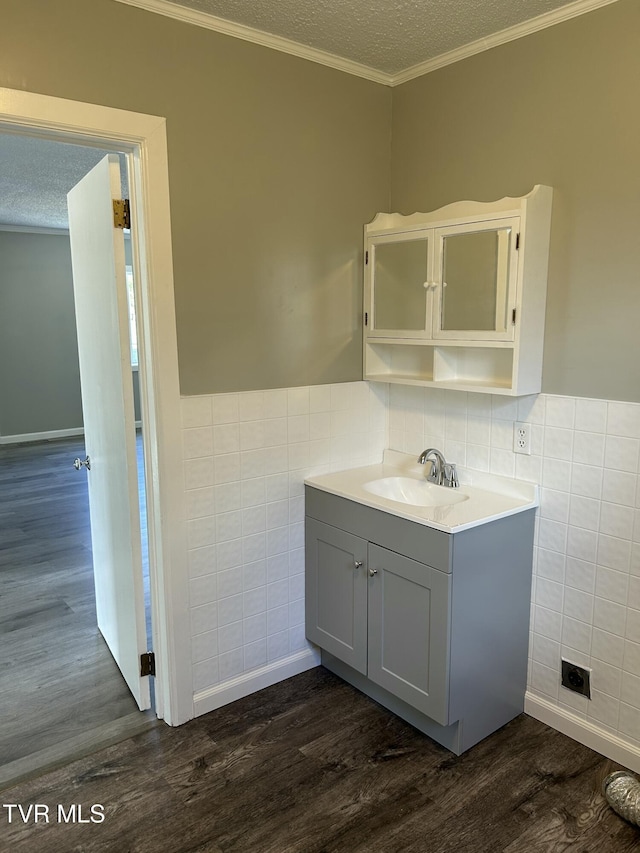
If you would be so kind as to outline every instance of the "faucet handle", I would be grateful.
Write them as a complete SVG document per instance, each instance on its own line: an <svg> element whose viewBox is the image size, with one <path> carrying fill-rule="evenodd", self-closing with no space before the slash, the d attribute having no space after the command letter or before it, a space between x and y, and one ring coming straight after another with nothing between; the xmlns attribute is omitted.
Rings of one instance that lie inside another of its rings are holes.
<svg viewBox="0 0 640 853"><path fill-rule="evenodd" d="M448 463L444 465L443 478L443 485L454 488L460 487L456 468L456 465L452 463Z"/></svg>

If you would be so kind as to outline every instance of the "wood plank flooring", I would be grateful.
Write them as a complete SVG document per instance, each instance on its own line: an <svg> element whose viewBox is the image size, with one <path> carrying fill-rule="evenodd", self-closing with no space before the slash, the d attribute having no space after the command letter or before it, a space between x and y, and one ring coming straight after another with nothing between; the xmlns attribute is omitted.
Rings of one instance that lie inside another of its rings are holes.
<svg viewBox="0 0 640 853"><path fill-rule="evenodd" d="M628 853L640 851L640 832L610 809L601 795L601 781L617 765L524 714L458 758L320 667L172 730L164 724L61 769L3 792L2 803L48 805L51 821L24 824L17 814L11 824L0 809L0 849L20 853L82 851L86 853L348 853L598 853ZM81 804L85 825L57 823L58 804L68 811L70 804ZM90 823L90 806L103 806L103 823Z"/></svg>
<svg viewBox="0 0 640 853"><path fill-rule="evenodd" d="M86 472L73 469L73 458L86 456L82 438L24 445L0 446L0 650L0 783L60 762L149 725L155 715L141 715L96 626Z"/></svg>

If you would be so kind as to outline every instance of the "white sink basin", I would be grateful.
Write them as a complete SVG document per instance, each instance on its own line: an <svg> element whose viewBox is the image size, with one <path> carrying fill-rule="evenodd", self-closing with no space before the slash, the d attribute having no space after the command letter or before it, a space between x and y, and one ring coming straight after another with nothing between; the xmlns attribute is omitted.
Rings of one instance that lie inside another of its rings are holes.
<svg viewBox="0 0 640 853"><path fill-rule="evenodd" d="M468 499L469 495L462 493L456 489L439 485L409 477L393 476L372 480L363 484L362 488L372 494L397 502L421 507L434 506L444 506L460 503Z"/></svg>
<svg viewBox="0 0 640 853"><path fill-rule="evenodd" d="M457 466L461 487L453 488L436 485L426 480L423 466L418 464L414 455L385 449L382 463L339 471L310 475L305 480L306 485L420 524L449 533L460 531L538 506L538 489L536 484Z"/></svg>

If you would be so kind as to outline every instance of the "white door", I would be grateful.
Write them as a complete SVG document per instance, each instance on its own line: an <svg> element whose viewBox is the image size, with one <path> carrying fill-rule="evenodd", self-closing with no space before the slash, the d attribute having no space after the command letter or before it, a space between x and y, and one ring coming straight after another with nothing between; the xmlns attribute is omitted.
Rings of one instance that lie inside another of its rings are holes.
<svg viewBox="0 0 640 853"><path fill-rule="evenodd" d="M147 651L138 498L135 425L129 337L123 230L114 227L113 200L122 196L118 155L108 155L68 193L68 207L86 451L90 461L88 481L92 544L98 626L140 709L150 708L149 676L140 677L140 655Z"/></svg>

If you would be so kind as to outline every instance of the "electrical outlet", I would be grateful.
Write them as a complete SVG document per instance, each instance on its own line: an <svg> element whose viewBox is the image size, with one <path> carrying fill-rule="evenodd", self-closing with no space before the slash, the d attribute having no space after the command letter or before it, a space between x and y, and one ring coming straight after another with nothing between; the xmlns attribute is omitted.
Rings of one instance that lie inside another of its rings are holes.
<svg viewBox="0 0 640 853"><path fill-rule="evenodd" d="M516 422L514 425L513 449L515 453L531 455L531 426L526 423Z"/></svg>
<svg viewBox="0 0 640 853"><path fill-rule="evenodd" d="M563 687L583 695L591 700L590 689L590 678L591 670L573 663L563 658L561 661L561 682Z"/></svg>

